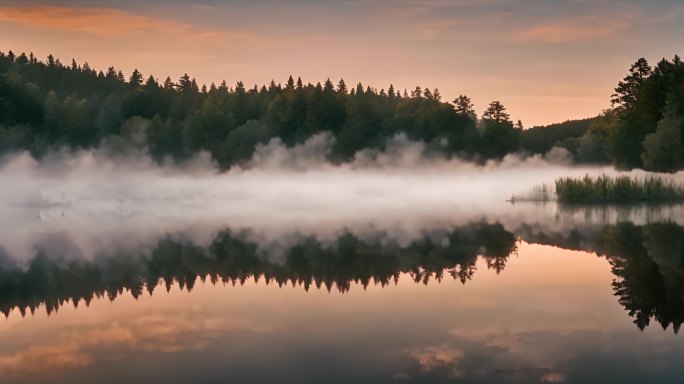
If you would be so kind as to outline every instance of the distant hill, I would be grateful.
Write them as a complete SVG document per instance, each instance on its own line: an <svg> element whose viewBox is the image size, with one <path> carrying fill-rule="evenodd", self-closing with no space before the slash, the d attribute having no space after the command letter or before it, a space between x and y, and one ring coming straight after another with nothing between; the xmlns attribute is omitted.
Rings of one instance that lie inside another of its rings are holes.
<svg viewBox="0 0 684 384"><path fill-rule="evenodd" d="M565 140L571 138L580 138L585 134L591 125L599 120L598 116L594 117L576 120L570 120L560 123L556 123L544 126L537 126L524 130L521 137L520 145L522 149L533 154L541 153L542 154L548 152L551 148L560 144Z"/></svg>

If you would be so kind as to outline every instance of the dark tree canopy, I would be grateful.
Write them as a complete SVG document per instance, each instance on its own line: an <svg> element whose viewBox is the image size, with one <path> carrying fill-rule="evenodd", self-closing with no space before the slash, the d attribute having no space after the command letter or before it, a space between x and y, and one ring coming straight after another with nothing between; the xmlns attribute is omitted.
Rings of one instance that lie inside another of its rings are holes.
<svg viewBox="0 0 684 384"><path fill-rule="evenodd" d="M182 161L200 151L208 151L223 169L250 159L256 146L277 138L287 145L298 144L319 133L328 132L335 138L330 160L338 162L350 160L360 150L372 148L382 149L393 136L404 133L412 140L425 142L428 151L471 159L497 158L518 150L517 141L500 135L495 126L486 134L478 133L476 112L469 97L462 95L453 104L443 102L439 89L416 86L409 97L405 89L403 95L393 85L381 90L359 83L350 89L342 78L335 85L330 79L318 84L305 83L300 77L289 76L284 86L273 81L263 86L248 86L238 80L233 87L225 83L200 84L187 73L175 81L168 76L161 84L154 76L145 77L137 68L127 76L112 66L101 72L86 64L80 65L73 59L67 67L50 54L44 63L31 55L0 52L0 152L27 150L37 157L59 148L97 148L109 136L119 136L126 141L129 130L121 129L126 124L140 124L146 147L154 158L160 161L169 158ZM508 115L500 104L483 116L497 124L509 123ZM497 151L480 153L479 148L495 147L505 141L506 147Z"/></svg>
<svg viewBox="0 0 684 384"><path fill-rule="evenodd" d="M492 101L489 105L485 111L482 116L484 120L489 120L496 123L510 122L510 115L506 112L506 108L498 101Z"/></svg>
<svg viewBox="0 0 684 384"><path fill-rule="evenodd" d="M232 86L223 81L219 84L201 85L187 73L178 79L146 77L136 69L127 76L112 66L103 72L72 60L68 66L50 54L43 63L33 55L11 52L0 54L0 153L27 150L37 157L60 148L98 148L110 135L129 140L121 126L133 118L144 126L145 145L154 159L161 161L169 158L182 161L201 151L208 151L223 170L250 159L256 146L277 138L287 145L298 144L319 133L328 132L335 139L329 160L337 162L349 161L362 149L383 149L389 139L402 132L412 140L425 142L427 151L474 160L497 159L514 152L545 153L556 145L568 149L578 162L599 163L609 161L621 168L645 167L650 170L672 172L684 167L684 136L681 121L684 109L684 66L678 56L670 61L663 59L652 67L642 58L632 65L627 76L618 84L612 97L614 107L595 120L586 120L524 130L521 123L514 125L502 102L491 102L479 121L471 99L462 94L451 103L444 103L439 89L417 86L411 91L399 91L393 85L381 90L360 83L350 88L342 78L335 84L329 79L322 83L306 83L299 77L289 76L284 86L272 80L269 85L246 85L239 81Z"/></svg>
<svg viewBox="0 0 684 384"><path fill-rule="evenodd" d="M684 128L680 121L684 114L684 65L678 55L671 60L662 59L652 68L644 58L639 59L630 67L628 75L619 82L611 99L613 110L606 114L611 118L603 118L595 129L606 133L602 139L607 155L615 166L626 169L639 168L662 172L671 172L679 170L684 164L684 144L682 132Z"/></svg>

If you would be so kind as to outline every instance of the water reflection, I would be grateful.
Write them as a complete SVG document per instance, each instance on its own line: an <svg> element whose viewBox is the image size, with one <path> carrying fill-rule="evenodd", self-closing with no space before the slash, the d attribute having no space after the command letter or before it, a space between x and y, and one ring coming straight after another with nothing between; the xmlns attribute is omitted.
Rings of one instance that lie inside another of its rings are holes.
<svg viewBox="0 0 684 384"><path fill-rule="evenodd" d="M464 284L475 277L477 258L484 260L486 267L499 273L503 271L510 256L516 253L519 241L548 245L570 250L592 252L608 259L615 278L612 283L614 294L641 330L655 320L665 329L671 326L676 334L684 320L684 228L672 222L597 224L595 219L554 228L543 225L520 223L511 231L498 222L479 221L446 230L427 230L422 237L407 244L401 244L390 238L380 236L365 238L346 232L332 242L323 242L312 236L302 236L290 244L267 252L243 233L226 229L219 232L207 247L168 236L140 254L101 252L94 259L68 258L67 246L54 239L36 245L38 250L28 265L20 265L5 253L0 253L0 311L7 316L15 309L23 316L42 307L50 314L69 303L77 307L82 303L88 306L93 299L105 297L112 301L127 291L135 298L163 287L168 291L175 285L190 292L198 281L244 285L247 280L269 284L300 286L306 291L313 287L347 292L352 284L385 286L397 283L401 274L407 274L416 283L440 282L447 278ZM613 212L600 207L575 208L565 210L572 217L578 214L587 218L615 216ZM619 207L620 214L635 214L624 207Z"/></svg>
<svg viewBox="0 0 684 384"><path fill-rule="evenodd" d="M634 322L642 331L654 319L665 329L672 325L673 332L677 334L684 319L684 227L672 222L654 223L640 225L625 222L612 225L599 225L579 226L568 231L559 232L534 230L529 226L523 226L520 231L520 236L530 242L554 246L565 249L593 252L608 259L615 278L612 282L613 291L619 302L628 312L629 316L634 318ZM585 214L592 215L591 209L585 209Z"/></svg>
<svg viewBox="0 0 684 384"><path fill-rule="evenodd" d="M32 313L43 305L49 314L70 302L76 307L82 302L87 305L95 298L106 297L113 301L126 290L136 299L146 291L150 294L161 285L168 291L174 284L190 292L198 280L242 285L248 280L264 280L266 284L302 286L306 291L312 286L346 292L354 282L366 288L370 283L385 286L398 281L400 274L408 273L416 283L428 284L431 280L441 281L446 275L463 283L473 278L478 257L485 258L487 267L499 273L504 269L508 258L516 249L516 237L497 223L480 222L446 231L435 231L405 246L383 239L365 240L346 232L330 244L324 244L312 237L301 238L295 245L278 251L281 255L274 261L260 251L257 244L229 230L220 231L208 247L201 247L191 243L168 238L162 239L147 255L113 254L90 260L68 259L61 253L54 254L49 247L43 245L25 269L13 263L11 259L4 258L0 271L0 309L6 316L16 307L24 316L27 310Z"/></svg>

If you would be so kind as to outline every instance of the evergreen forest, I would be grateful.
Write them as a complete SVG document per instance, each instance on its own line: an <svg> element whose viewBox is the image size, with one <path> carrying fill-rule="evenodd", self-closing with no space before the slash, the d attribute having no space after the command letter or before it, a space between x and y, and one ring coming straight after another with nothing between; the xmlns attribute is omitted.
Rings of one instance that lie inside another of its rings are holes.
<svg viewBox="0 0 684 384"><path fill-rule="evenodd" d="M671 60L663 59L653 67L644 59L637 60L616 87L611 100L612 107L596 117L525 129L521 121L513 122L502 102L494 100L478 115L469 96L461 95L452 101L443 100L439 90L418 86L411 90L397 89L392 85L380 90L361 84L349 85L343 80L306 83L291 75L284 84L272 80L270 84L247 86L243 82L200 85L188 73L177 79L144 76L138 69L127 75L113 67L101 71L73 60L67 65L50 54L44 61L29 53L0 52L0 155L24 151L39 159L49 152L67 148L73 150L100 148L104 145L121 149L144 149L157 162L182 162L201 151L207 151L222 170L246 163L252 156L256 147L276 139L289 146L299 144L320 133L329 133L334 140L328 158L335 163L351 161L357 152L366 149L384 149L389 139L404 133L410 140L424 142L426 151L447 157L482 162L515 153L523 155L544 154L555 147L566 148L577 163L611 163L621 169L641 168L661 172L674 172L684 167L684 66L677 55Z"/></svg>

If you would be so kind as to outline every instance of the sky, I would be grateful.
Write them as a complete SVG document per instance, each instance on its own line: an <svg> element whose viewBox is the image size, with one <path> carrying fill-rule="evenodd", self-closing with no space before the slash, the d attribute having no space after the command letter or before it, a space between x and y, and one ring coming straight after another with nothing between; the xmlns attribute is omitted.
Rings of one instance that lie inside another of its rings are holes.
<svg viewBox="0 0 684 384"><path fill-rule="evenodd" d="M634 61L643 56L652 62L684 53L684 0L602 0L429 0L253 1L173 0L99 1L77 0L52 1L30 0L0 0L0 51L33 52L43 60L50 52L67 64L73 58L99 70L112 66L129 74L134 68L163 80L168 74L174 80L187 72L201 84L244 81L247 85L286 81L290 74L307 82L344 79L348 85L360 82L380 90L392 84L402 90L420 87L438 88L447 102L462 94L470 96L480 114L491 100L500 100L514 119L521 119L526 127L592 116L609 107L610 93Z"/></svg>

